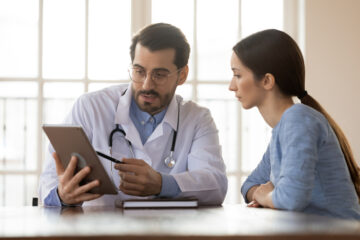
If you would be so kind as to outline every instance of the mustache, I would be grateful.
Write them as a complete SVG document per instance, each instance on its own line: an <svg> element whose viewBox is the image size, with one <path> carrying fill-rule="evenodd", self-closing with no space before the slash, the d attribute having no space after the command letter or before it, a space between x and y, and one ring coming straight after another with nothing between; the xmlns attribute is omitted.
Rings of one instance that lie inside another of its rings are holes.
<svg viewBox="0 0 360 240"><path fill-rule="evenodd" d="M142 90L144 91L139 91L138 95L142 94L146 95L150 95L159 96L159 93L154 90L150 90L146 91Z"/></svg>

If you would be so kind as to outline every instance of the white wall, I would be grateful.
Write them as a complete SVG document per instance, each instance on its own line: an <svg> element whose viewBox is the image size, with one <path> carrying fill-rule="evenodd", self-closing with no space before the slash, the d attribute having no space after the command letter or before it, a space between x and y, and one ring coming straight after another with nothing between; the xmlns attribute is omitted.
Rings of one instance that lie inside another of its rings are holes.
<svg viewBox="0 0 360 240"><path fill-rule="evenodd" d="M343 130L349 140L357 162L360 163L360 93L360 0L305 0L305 45L306 67L306 87L309 93L318 100L337 122Z"/></svg>

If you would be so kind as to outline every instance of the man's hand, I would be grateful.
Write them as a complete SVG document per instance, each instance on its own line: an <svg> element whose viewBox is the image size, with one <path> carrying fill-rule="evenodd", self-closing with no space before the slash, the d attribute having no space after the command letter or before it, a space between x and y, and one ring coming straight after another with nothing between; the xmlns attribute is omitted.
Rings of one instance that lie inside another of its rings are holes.
<svg viewBox="0 0 360 240"><path fill-rule="evenodd" d="M101 194L97 194L87 193L88 191L97 186L101 183L97 179L80 187L79 184L90 172L90 167L87 166L74 175L77 163L77 159L74 155L71 159L66 169L65 170L57 154L54 151L53 155L56 165L56 169L59 181L58 188L58 194L62 202L66 204L79 204L85 201L93 200L102 196Z"/></svg>
<svg viewBox="0 0 360 240"><path fill-rule="evenodd" d="M140 196L146 196L159 194L161 190L162 183L162 179L161 174L157 172L152 168L148 164L142 160L138 159L128 159L122 158L123 164L115 164L115 169L119 170L119 174L121 178L121 182L119 188L122 192L129 195Z"/></svg>
<svg viewBox="0 0 360 240"><path fill-rule="evenodd" d="M253 200L254 200L259 204L264 207L273 208L275 208L272 201L272 194L274 187L274 186L270 181L265 184L262 184L257 187L253 194Z"/></svg>

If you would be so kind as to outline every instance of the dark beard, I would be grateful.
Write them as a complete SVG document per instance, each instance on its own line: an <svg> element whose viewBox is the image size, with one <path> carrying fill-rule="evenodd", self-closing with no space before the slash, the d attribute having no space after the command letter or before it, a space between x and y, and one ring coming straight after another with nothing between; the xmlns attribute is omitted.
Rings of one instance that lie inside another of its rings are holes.
<svg viewBox="0 0 360 240"><path fill-rule="evenodd" d="M150 91L139 91L136 95L135 97L135 101L139 108L143 111L148 113L152 115L154 115L160 112L167 107L170 102L172 98L171 94L167 94L162 97L157 92L153 90L148 90ZM145 102L144 101L144 106L140 106L138 103L139 96L142 94L154 95L160 99L160 106L151 106L151 103Z"/></svg>

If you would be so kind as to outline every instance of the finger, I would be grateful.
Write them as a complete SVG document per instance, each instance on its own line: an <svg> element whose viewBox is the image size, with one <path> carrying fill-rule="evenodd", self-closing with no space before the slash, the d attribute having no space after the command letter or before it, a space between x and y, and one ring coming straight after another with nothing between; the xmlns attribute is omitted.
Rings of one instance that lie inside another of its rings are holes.
<svg viewBox="0 0 360 240"><path fill-rule="evenodd" d="M136 184L122 181L119 187L121 191L122 190L133 191L137 191L141 192L144 191L144 186L140 184Z"/></svg>
<svg viewBox="0 0 360 240"><path fill-rule="evenodd" d="M78 186L81 181L89 174L91 170L90 167L86 166L73 176L70 181L69 184L74 187L74 186Z"/></svg>
<svg viewBox="0 0 360 240"><path fill-rule="evenodd" d="M122 162L129 164L137 165L141 166L147 163L143 162L145 161L141 159L128 158L124 158L123 157Z"/></svg>
<svg viewBox="0 0 360 240"><path fill-rule="evenodd" d="M143 184L143 181L140 180L143 178L140 178L137 176L133 174L129 173L121 172L120 170L119 174L121 178L121 180L127 182L131 183L135 183L136 185L136 183Z"/></svg>
<svg viewBox="0 0 360 240"><path fill-rule="evenodd" d="M74 175L75 170L77 163L77 158L76 156L72 156L69 163L66 168L64 174L64 178L67 179L71 179Z"/></svg>
<svg viewBox="0 0 360 240"><path fill-rule="evenodd" d="M129 164L120 164L115 168L118 170L122 172L131 172L137 174L141 173L143 171L144 167L144 166L135 165Z"/></svg>
<svg viewBox="0 0 360 240"><path fill-rule="evenodd" d="M59 176L63 174L64 172L65 171L60 159L56 152L53 152L52 155L55 161L57 175Z"/></svg>
<svg viewBox="0 0 360 240"><path fill-rule="evenodd" d="M77 190L74 191L74 195L77 196L75 195L80 195L89 191L95 187L99 186L100 184L99 180L94 180L90 182L75 189Z"/></svg>
<svg viewBox="0 0 360 240"><path fill-rule="evenodd" d="M246 206L251 207L258 207L260 205L257 201L253 201L251 202Z"/></svg>
<svg viewBox="0 0 360 240"><path fill-rule="evenodd" d="M95 194L89 193L85 193L81 195L77 197L76 197L75 201L79 203L81 202L93 200L98 198L102 196L102 194Z"/></svg>

